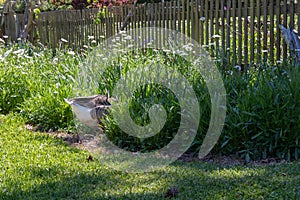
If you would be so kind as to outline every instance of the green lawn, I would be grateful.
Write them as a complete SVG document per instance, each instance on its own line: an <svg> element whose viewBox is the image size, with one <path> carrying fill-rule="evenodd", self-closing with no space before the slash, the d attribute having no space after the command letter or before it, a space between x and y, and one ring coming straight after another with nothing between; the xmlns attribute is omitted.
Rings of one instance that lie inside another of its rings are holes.
<svg viewBox="0 0 300 200"><path fill-rule="evenodd" d="M179 191L178 199L300 199L300 162L277 165L259 166L246 166L224 167L197 161L189 162L178 161L164 169L150 173L136 174L130 174L111 170L105 164L94 161L88 161L89 152L68 145L61 140L44 133L36 133L26 130L21 118L12 116L0 116L0 199L107 199L163 199L166 192L172 186L177 187Z"/></svg>

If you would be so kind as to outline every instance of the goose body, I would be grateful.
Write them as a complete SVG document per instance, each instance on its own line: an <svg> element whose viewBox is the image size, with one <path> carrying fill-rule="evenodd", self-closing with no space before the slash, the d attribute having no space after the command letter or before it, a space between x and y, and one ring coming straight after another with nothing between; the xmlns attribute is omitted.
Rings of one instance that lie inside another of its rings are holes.
<svg viewBox="0 0 300 200"><path fill-rule="evenodd" d="M102 115L108 114L108 110L111 106L111 102L110 104L109 100L115 100L112 98L108 98L107 96L103 95L93 95L95 96L80 97L69 99L65 99L66 102L71 106L72 110L73 111L80 122L92 128L98 127L98 124L100 123L100 119L104 116Z"/></svg>

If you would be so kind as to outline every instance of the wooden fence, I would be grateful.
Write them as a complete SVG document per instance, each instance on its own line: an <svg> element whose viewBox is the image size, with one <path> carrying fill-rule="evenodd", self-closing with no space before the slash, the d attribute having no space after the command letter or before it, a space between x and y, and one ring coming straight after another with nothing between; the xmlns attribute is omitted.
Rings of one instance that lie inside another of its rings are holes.
<svg viewBox="0 0 300 200"><path fill-rule="evenodd" d="M39 14L36 24L36 36L41 43L54 47L58 45L67 45L73 48L81 47L86 44L97 43L119 32L126 22L126 16L129 20L125 30L149 26L154 26L177 30L184 34L191 37L197 41L210 52L212 56L225 62L242 66L250 64L260 63L264 61L275 62L285 60L292 55L283 39L278 24L300 31L300 5L299 0L177 0L168 2L151 4L138 4L134 7L133 5L112 8L106 13L102 23L96 24L93 18L97 15L98 9L73 10L45 12Z"/></svg>

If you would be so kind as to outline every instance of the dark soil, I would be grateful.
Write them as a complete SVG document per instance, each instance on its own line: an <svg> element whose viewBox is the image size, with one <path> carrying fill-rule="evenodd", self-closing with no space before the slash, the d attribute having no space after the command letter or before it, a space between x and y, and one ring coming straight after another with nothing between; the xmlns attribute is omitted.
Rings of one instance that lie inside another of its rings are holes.
<svg viewBox="0 0 300 200"><path fill-rule="evenodd" d="M183 154L178 160L182 162L193 162L197 161L207 163L209 163L224 167L231 167L239 165L255 166L259 166L276 164L280 164L287 163L287 161L282 159L274 158L269 158L261 160L255 161L254 161L247 163L244 159L238 158L235 156L228 156L214 155L210 154L205 157L206 158L199 159L196 153L196 155L188 154ZM85 149L84 145L82 143L78 134L69 133L56 131L56 132L49 131L47 132L43 132L43 133L52 135L52 136L56 138L61 139L69 145L76 148ZM26 125L25 128L32 131L36 131L34 127L30 125Z"/></svg>

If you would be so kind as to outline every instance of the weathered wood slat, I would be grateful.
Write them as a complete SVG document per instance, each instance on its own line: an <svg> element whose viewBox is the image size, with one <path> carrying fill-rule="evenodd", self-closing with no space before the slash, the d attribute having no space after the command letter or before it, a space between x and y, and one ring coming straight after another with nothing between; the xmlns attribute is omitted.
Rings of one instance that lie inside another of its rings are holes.
<svg viewBox="0 0 300 200"><path fill-rule="evenodd" d="M250 63L251 65L254 61L255 47L255 22L254 24L255 16L255 9L254 4L255 0L251 0L250 5L251 10L250 11Z"/></svg>
<svg viewBox="0 0 300 200"><path fill-rule="evenodd" d="M276 22L277 20L276 26L277 24L276 33L276 61L282 60L281 59L281 38L279 24L283 23L281 21L281 13L280 0L276 0Z"/></svg>
<svg viewBox="0 0 300 200"><path fill-rule="evenodd" d="M287 3L288 5L288 0L284 0L283 15L283 23L284 27L287 27L288 23L288 19L287 18L288 14L288 10L287 7L288 9ZM284 42L283 44L283 60L286 60L287 58L287 46Z"/></svg>
<svg viewBox="0 0 300 200"><path fill-rule="evenodd" d="M218 59L219 57L219 51L220 49L219 38L220 40L219 36L220 32L219 34L219 27L220 23L219 18L219 12L216 11L220 10L220 4L219 0L217 0L215 1L215 5L214 9L216 10L214 16L215 14L215 22L214 20L215 28L215 32L213 36L214 38L215 47L216 53L215 55Z"/></svg>
<svg viewBox="0 0 300 200"><path fill-rule="evenodd" d="M204 17L204 1L200 1L199 6L200 6L199 11L199 28L200 40L200 44L203 45L204 45L204 20L203 21Z"/></svg>
<svg viewBox="0 0 300 200"><path fill-rule="evenodd" d="M190 18L191 9L190 6L191 8L190 4L190 0L185 1L187 2L187 8L186 19L187 17L186 22L186 33L183 34L185 34L190 37L191 37L190 24L191 19Z"/></svg>
<svg viewBox="0 0 300 200"><path fill-rule="evenodd" d="M228 10L227 12L226 21L226 33L227 31L226 38L226 51L227 63L230 63L231 62L230 58L231 58L230 54L231 48L231 14ZM231 0L229 0L227 4L227 7L231 7L232 4Z"/></svg>
<svg viewBox="0 0 300 200"><path fill-rule="evenodd" d="M233 18L232 25L232 38L233 42L232 43L233 59L233 63L236 63L237 57L237 48L236 44L237 38L236 40L237 32L236 15L236 2L239 0L232 0L233 9L232 18Z"/></svg>
<svg viewBox="0 0 300 200"><path fill-rule="evenodd" d="M271 0L270 3L271 9L269 10L270 12L270 26L269 30L270 40L269 51L270 49L270 55L269 59L272 64L274 63L274 53L275 41L274 37L275 39L275 33L274 29L275 25L274 14L274 1Z"/></svg>
<svg viewBox="0 0 300 200"><path fill-rule="evenodd" d="M268 45L267 47L269 37L268 36L268 22L269 24L268 19L268 14L267 3L268 1L266 0L264 1L263 2L263 45L262 49L263 53L263 60L266 61L268 57L268 54L269 50Z"/></svg>
<svg viewBox="0 0 300 200"><path fill-rule="evenodd" d="M238 35L237 33L238 39L238 65L241 66L242 64L242 57L243 55L242 56L243 51L242 53L243 45L243 40L246 40L246 38L244 38L243 32L242 27L243 29L242 12L242 2L239 0L238 3L238 16L237 14L238 20Z"/></svg>
<svg viewBox="0 0 300 200"><path fill-rule="evenodd" d="M248 51L249 46L248 45L249 41L248 24L249 26L248 15L249 17L248 9L246 9L244 13L243 12L244 24L244 39L245 37L244 42L244 54L243 61L241 61L245 64L248 64L248 58L249 60ZM248 8L248 1L245 1L244 7L242 8ZM248 67L246 66L245 66L243 67Z"/></svg>
<svg viewBox="0 0 300 200"><path fill-rule="evenodd" d="M200 33L200 15L199 17L200 11L200 3L201 2L197 1L195 3L195 30L196 38L195 38L198 43L200 43L200 35L203 33Z"/></svg>
<svg viewBox="0 0 300 200"><path fill-rule="evenodd" d="M191 38L195 39L195 30L194 32L195 24L194 14L195 10L194 12L195 7L194 6L194 1L191 1L190 4L190 19L191 19L190 23L189 27L190 25L190 34Z"/></svg>

